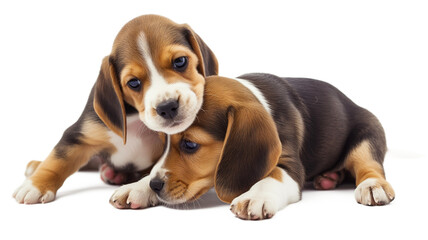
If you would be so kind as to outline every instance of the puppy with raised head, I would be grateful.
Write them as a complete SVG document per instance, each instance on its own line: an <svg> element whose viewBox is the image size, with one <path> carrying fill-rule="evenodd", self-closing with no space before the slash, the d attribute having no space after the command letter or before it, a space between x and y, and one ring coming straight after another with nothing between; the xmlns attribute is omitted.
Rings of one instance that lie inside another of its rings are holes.
<svg viewBox="0 0 428 240"><path fill-rule="evenodd" d="M44 203L54 200L57 191L68 177L91 160L101 159L109 164L103 167L105 181L116 184L139 180L144 171L148 172L155 162L161 156L164 144L155 131L160 131L172 134L182 131L191 125L202 104L206 76L218 74L218 64L215 56L209 48L189 26L177 24L166 18L154 15L144 15L131 20L121 29L114 42L111 54L103 59L100 72L82 114L78 120L64 132L63 136L44 162L33 161L28 165L26 173L28 177L12 196L20 203ZM118 175L111 169L115 169L125 174Z"/></svg>
<svg viewBox="0 0 428 240"><path fill-rule="evenodd" d="M213 186L219 198L226 203L231 203L231 211L239 218L252 220L270 218L279 210L301 199L301 191L306 181L313 181L317 188L330 189L340 183L342 173L346 172L354 178L356 183L355 198L358 203L371 206L388 204L396 197L391 186L386 180L383 167L386 145L384 130L375 116L365 109L358 106L337 89L329 84L316 80L300 78L282 78L267 74L248 74L235 79L213 76L206 79L204 103L193 124L187 130L166 137L166 148L163 155L153 168L150 175L135 183L123 186L114 193L110 203L119 208L137 208L155 205L160 202L171 204L183 203L196 199Z"/></svg>

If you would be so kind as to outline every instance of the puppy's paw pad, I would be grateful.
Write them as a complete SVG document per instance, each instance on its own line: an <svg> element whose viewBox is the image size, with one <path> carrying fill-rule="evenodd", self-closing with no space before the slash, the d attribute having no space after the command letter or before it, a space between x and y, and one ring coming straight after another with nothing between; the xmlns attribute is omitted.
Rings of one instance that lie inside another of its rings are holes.
<svg viewBox="0 0 428 240"><path fill-rule="evenodd" d="M106 163L101 165L100 170L100 176L103 181L108 184L115 185L121 185L129 183L135 182L141 179L146 172L144 171L120 171L116 169L108 164L107 165Z"/></svg>
<svg viewBox="0 0 428 240"><path fill-rule="evenodd" d="M323 174L316 177L315 178L313 182L314 186L315 189L320 190L330 190L335 188L343 181L344 177L344 176L343 172L328 172Z"/></svg>
<svg viewBox="0 0 428 240"><path fill-rule="evenodd" d="M13 196L16 200L19 203L30 204L41 203L45 203L53 201L55 199L55 195L52 191L48 191L44 193L41 192L38 188L33 185L31 180L28 179L24 181L24 183L14 192Z"/></svg>
<svg viewBox="0 0 428 240"><path fill-rule="evenodd" d="M388 204L395 199L395 194L390 184L383 179L369 178L362 182L358 185L355 191L355 198L358 203L369 206L379 206Z"/></svg>
<svg viewBox="0 0 428 240"><path fill-rule="evenodd" d="M107 164L102 164L100 168L100 176L102 180L103 181L108 184L115 185L120 185L125 183L125 177L114 169L114 168Z"/></svg>

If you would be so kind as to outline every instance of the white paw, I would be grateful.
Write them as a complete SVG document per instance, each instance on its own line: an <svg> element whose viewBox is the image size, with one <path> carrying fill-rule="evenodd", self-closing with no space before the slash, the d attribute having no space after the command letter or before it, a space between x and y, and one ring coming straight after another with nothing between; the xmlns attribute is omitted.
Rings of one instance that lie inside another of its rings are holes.
<svg viewBox="0 0 428 240"><path fill-rule="evenodd" d="M110 203L115 207L120 209L129 208L135 209L144 208L157 205L159 201L158 200L155 193L150 189L149 184L149 178L145 177L140 181L122 186L118 189L115 192L110 199Z"/></svg>
<svg viewBox="0 0 428 240"><path fill-rule="evenodd" d="M260 195L258 196L254 194L255 192L249 191L237 197L232 201L230 210L238 217L245 220L252 220L267 219L272 217L280 208L279 203L275 200L276 198L275 196L271 196L268 194Z"/></svg>
<svg viewBox="0 0 428 240"><path fill-rule="evenodd" d="M47 191L46 193L42 194L42 192L32 184L32 180L28 179L24 181L24 183L14 192L13 196L16 200L17 202L26 204L45 203L53 201L55 198L55 194L51 191Z"/></svg>
<svg viewBox="0 0 428 240"><path fill-rule="evenodd" d="M238 217L242 219L251 220L265 219L273 217L278 211L289 204L294 203L300 200L300 189L298 185L285 171L281 169L281 181L270 177L261 180L255 184L247 191L234 199L231 204L231 211Z"/></svg>
<svg viewBox="0 0 428 240"><path fill-rule="evenodd" d="M362 182L358 185L355 191L355 198L357 202L364 205L373 206L385 205L390 203L395 198L395 194L392 188L389 183L382 179L368 178Z"/></svg>

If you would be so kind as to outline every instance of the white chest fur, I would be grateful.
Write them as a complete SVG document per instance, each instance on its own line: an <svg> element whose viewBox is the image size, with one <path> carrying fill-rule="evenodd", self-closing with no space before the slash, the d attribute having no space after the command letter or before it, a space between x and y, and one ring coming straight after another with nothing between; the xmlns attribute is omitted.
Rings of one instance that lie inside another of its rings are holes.
<svg viewBox="0 0 428 240"><path fill-rule="evenodd" d="M116 148L117 151L112 154L109 161L116 167L119 168L125 167L131 164L136 167L136 171L145 169L154 164L153 160L154 150L159 148L162 143L158 137L157 133L150 130L142 123L137 114L127 117L127 143L123 145L123 139L113 132L109 131L110 141Z"/></svg>

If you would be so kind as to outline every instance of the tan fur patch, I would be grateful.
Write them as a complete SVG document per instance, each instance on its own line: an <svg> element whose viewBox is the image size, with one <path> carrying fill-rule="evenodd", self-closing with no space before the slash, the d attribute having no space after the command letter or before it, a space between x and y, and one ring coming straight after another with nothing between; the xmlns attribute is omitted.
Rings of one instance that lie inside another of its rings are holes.
<svg viewBox="0 0 428 240"><path fill-rule="evenodd" d="M304 139L305 129L304 125L303 118L300 113L296 110L297 119L296 120L296 126L297 132L298 146L300 147L297 152L301 152L300 151L303 146L303 143Z"/></svg>
<svg viewBox="0 0 428 240"><path fill-rule="evenodd" d="M194 85L199 84L200 82L204 83L205 81L202 75L198 74L197 67L199 63L198 57L188 48L181 45L173 44L163 47L159 57L156 62L161 66L161 69L164 69L163 75L168 83L172 83L184 80L187 84ZM173 60L180 57L187 57L188 65L186 71L181 73L177 72L172 69L172 64Z"/></svg>
<svg viewBox="0 0 428 240"><path fill-rule="evenodd" d="M349 154L345 160L345 168L349 170L353 175L356 179L356 184L359 185L363 181L369 178L381 179L385 180L383 168L378 162L374 160L371 151L371 147L369 141L363 141L362 143L349 153Z"/></svg>
<svg viewBox="0 0 428 240"><path fill-rule="evenodd" d="M281 182L282 182L282 177L283 179L282 173L280 168L276 167L277 168L274 168L270 174L268 176L277 180Z"/></svg>
<svg viewBox="0 0 428 240"><path fill-rule="evenodd" d="M50 154L45 161L41 162L37 169L30 178L34 186L38 188L43 194L51 190L54 194L61 187L66 178L75 172L81 167L88 162L91 156L103 150L111 153L115 151L114 146L108 141L109 139L106 128L99 124L91 121L84 121L82 128L83 137L80 138L81 144L72 145L63 150L66 158L59 158L54 149Z"/></svg>
<svg viewBox="0 0 428 240"><path fill-rule="evenodd" d="M165 161L164 168L167 169L167 177L166 187L168 190L168 196L171 200L176 199L186 199L186 201L195 199L210 189L214 184L214 172L222 145L222 143L213 139L211 136L198 127L191 127L183 133L177 134L171 136L171 148L167 160ZM183 139L200 144L200 148L195 154L187 154L180 151L180 144Z"/></svg>
<svg viewBox="0 0 428 240"><path fill-rule="evenodd" d="M124 99L125 101L133 106L140 112L144 111L144 106L143 97L150 85L150 81L147 81L148 77L146 69L140 64L136 62L131 62L122 69L120 78ZM127 85L128 81L135 78L140 80L142 85L141 92L137 92L130 89Z"/></svg>

